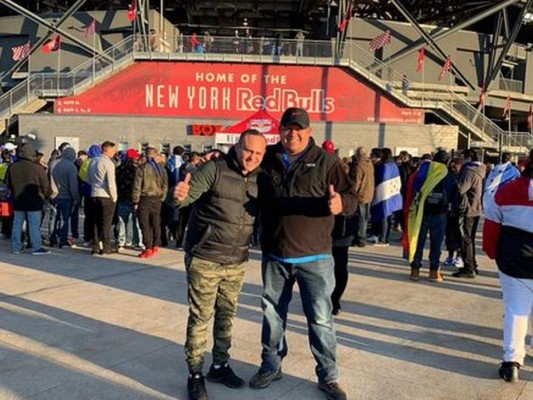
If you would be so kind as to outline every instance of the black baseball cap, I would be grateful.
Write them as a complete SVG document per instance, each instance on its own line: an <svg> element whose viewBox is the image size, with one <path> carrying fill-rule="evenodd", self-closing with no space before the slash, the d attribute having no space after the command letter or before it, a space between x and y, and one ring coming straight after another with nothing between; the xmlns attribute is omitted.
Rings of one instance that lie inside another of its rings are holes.
<svg viewBox="0 0 533 400"><path fill-rule="evenodd" d="M282 116L280 123L281 123L281 126L288 126L292 124L296 124L300 126L300 127L304 129L309 127L310 123L309 116L306 110L299 108L294 107L286 109Z"/></svg>

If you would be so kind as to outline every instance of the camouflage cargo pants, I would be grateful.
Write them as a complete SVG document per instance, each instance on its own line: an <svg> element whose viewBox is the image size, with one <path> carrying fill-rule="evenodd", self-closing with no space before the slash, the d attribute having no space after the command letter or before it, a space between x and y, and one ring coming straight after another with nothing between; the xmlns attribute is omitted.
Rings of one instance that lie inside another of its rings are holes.
<svg viewBox="0 0 533 400"><path fill-rule="evenodd" d="M237 310L239 295L243 284L245 263L224 265L185 255L185 263L187 272L189 315L187 325L187 336L185 346L185 351L189 369L193 374L202 372L204 361L204 355L207 339L208 325L214 313L213 339L214 343L212 353L214 364L223 365L229 358L229 350L231 346L233 320Z"/></svg>

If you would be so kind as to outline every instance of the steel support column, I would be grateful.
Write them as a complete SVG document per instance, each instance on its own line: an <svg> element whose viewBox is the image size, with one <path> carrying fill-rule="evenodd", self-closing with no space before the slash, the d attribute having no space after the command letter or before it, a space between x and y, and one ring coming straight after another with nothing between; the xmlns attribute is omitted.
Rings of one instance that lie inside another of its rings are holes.
<svg viewBox="0 0 533 400"><path fill-rule="evenodd" d="M491 82L493 81L498 73L509 50L519 32L521 27L523 23L523 19L525 14L533 4L533 0L528 0L524 6L520 11L510 34L507 38L502 50L495 64L490 73L487 77L487 85L486 89L488 90Z"/></svg>
<svg viewBox="0 0 533 400"><path fill-rule="evenodd" d="M429 34L434 41L440 40L448 36L469 26L486 18L497 12L517 3L521 2L521 0L507 0L471 18L459 23L451 28L444 30L440 28L435 29L432 33ZM393 55L389 59L391 63L412 54L419 50L426 41L423 39L419 39L406 48Z"/></svg>

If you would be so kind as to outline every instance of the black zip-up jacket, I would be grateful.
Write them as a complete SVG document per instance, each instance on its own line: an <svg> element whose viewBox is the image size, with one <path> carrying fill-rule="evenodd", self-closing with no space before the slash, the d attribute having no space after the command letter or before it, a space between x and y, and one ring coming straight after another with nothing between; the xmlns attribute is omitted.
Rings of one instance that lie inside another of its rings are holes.
<svg viewBox="0 0 533 400"><path fill-rule="evenodd" d="M328 188L331 184L342 198L343 214L350 215L355 214L357 203L357 195L338 157L329 155L310 138L310 143L301 156L287 169L284 164L282 156L282 148L280 143L268 147L262 165L263 172L258 176L261 223L262 221L262 249L264 253L284 258L293 258L321 254L330 254L332 246L332 231L334 224L334 217L330 212L328 204L329 196Z"/></svg>
<svg viewBox="0 0 533 400"><path fill-rule="evenodd" d="M14 210L19 211L41 211L43 208L45 197L50 195L50 184L43 167L35 162L36 151L29 145L22 145L18 153L19 159L9 166L6 175L6 182L14 198Z"/></svg>

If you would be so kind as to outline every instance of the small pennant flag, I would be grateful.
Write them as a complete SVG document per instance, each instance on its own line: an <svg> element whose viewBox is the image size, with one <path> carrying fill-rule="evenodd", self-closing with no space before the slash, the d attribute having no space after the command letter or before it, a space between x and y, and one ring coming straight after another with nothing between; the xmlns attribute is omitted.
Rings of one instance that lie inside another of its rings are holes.
<svg viewBox="0 0 533 400"><path fill-rule="evenodd" d="M439 74L438 80L441 81L444 76L444 75L452 69L452 66L451 57L448 55Z"/></svg>
<svg viewBox="0 0 533 400"><path fill-rule="evenodd" d="M416 70L417 72L421 72L423 69L424 62L425 58L425 47L422 47L419 52L418 57Z"/></svg>
<svg viewBox="0 0 533 400"><path fill-rule="evenodd" d="M91 23L85 27L84 36L86 38L90 38L94 36L96 31L96 23L95 19L92 19Z"/></svg>
<svg viewBox="0 0 533 400"><path fill-rule="evenodd" d="M502 116L503 119L505 120L509 120L511 109L512 104L511 103L511 99L509 94L504 105Z"/></svg>
<svg viewBox="0 0 533 400"><path fill-rule="evenodd" d="M530 103L529 110L527 120L527 127L528 131L531 131L533 127L533 107Z"/></svg>
<svg viewBox="0 0 533 400"><path fill-rule="evenodd" d="M370 43L370 50L375 51L391 43L391 33L390 31L386 31L372 40Z"/></svg>
<svg viewBox="0 0 533 400"><path fill-rule="evenodd" d="M345 17L339 26L339 31L343 33L352 17L352 6L351 2L348 6Z"/></svg>
<svg viewBox="0 0 533 400"><path fill-rule="evenodd" d="M58 35L53 39L44 44L42 48L42 52L47 53L54 52L60 49L61 45L61 39L60 35Z"/></svg>
<svg viewBox="0 0 533 400"><path fill-rule="evenodd" d="M132 2L129 6L128 12L127 15L130 22L132 22L135 20L136 10L136 0L132 0Z"/></svg>
<svg viewBox="0 0 533 400"><path fill-rule="evenodd" d="M22 60L29 56L31 49L30 41L28 39L28 42L22 45L15 47L12 48L12 57L13 61L17 61Z"/></svg>

